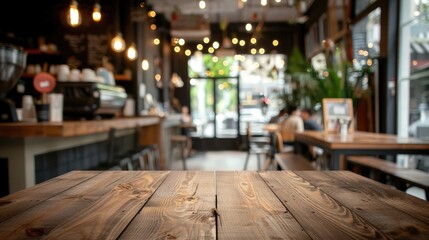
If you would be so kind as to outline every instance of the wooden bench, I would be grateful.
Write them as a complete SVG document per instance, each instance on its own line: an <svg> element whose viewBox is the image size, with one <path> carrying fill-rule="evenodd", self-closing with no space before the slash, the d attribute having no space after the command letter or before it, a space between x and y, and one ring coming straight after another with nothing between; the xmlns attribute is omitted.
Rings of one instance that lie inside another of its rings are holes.
<svg viewBox="0 0 429 240"><path fill-rule="evenodd" d="M301 155L292 153L276 153L275 155L275 159L279 166L284 170L302 171L313 170L317 170L311 165L310 161Z"/></svg>
<svg viewBox="0 0 429 240"><path fill-rule="evenodd" d="M389 176L391 180L393 185L399 189L405 191L408 185L415 186L421 188L425 190L426 199L428 200L429 194L429 174L419 170L414 169L402 168L398 167L395 163L387 161L383 159L378 158L369 156L348 156L347 161L355 166L353 169L356 172L361 173L360 167L365 167L371 169L373 172L373 178L378 181L385 183L385 177Z"/></svg>

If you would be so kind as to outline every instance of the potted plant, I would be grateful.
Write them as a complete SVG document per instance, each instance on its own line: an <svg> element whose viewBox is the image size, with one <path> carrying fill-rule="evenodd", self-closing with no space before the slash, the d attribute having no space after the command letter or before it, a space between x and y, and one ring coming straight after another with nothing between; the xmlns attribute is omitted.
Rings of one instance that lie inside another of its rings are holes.
<svg viewBox="0 0 429 240"><path fill-rule="evenodd" d="M352 98L354 107L357 107L359 98L366 96L371 92L370 88L363 85L368 75L373 69L369 66L359 69L354 68L352 64L340 61L336 64L328 63L326 68L317 70L307 61L297 48L294 48L289 58L287 72L290 78L286 80L286 91L280 94L279 97L285 106L292 104L299 105L302 107L318 110L321 108L321 103L323 98Z"/></svg>

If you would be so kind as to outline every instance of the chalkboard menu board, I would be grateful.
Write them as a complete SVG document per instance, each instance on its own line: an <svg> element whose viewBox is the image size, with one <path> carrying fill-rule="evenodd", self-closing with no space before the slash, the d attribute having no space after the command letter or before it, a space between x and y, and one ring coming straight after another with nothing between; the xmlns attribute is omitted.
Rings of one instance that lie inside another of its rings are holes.
<svg viewBox="0 0 429 240"><path fill-rule="evenodd" d="M67 62L72 67L83 68L87 67L94 68L101 65L101 61L103 56L107 56L109 52L108 36L106 34L88 33L67 33L63 35L63 44L61 44L61 51L68 55Z"/></svg>

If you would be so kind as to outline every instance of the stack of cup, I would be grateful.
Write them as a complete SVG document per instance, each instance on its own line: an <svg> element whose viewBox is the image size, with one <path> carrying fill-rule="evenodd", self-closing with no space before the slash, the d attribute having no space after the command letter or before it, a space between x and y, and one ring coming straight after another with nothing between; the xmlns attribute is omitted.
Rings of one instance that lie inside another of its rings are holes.
<svg viewBox="0 0 429 240"><path fill-rule="evenodd" d="M97 77L95 71L89 68L84 68L82 71L81 78L82 76L82 81L88 82L92 82L97 81Z"/></svg>
<svg viewBox="0 0 429 240"><path fill-rule="evenodd" d="M80 81L81 79L81 73L79 69L72 69L70 72L69 77L68 75L68 80L71 81L75 82L76 81Z"/></svg>
<svg viewBox="0 0 429 240"><path fill-rule="evenodd" d="M50 93L52 94L48 94L49 110L49 121L52 122L62 122L63 118L63 94L59 93Z"/></svg>
<svg viewBox="0 0 429 240"><path fill-rule="evenodd" d="M57 80L61 82L68 81L68 78L70 73L70 69L68 65L64 64L57 66Z"/></svg>
<svg viewBox="0 0 429 240"><path fill-rule="evenodd" d="M36 116L35 107L33 101L33 97L30 95L24 95L22 99L22 121L27 122L35 122L36 120Z"/></svg>

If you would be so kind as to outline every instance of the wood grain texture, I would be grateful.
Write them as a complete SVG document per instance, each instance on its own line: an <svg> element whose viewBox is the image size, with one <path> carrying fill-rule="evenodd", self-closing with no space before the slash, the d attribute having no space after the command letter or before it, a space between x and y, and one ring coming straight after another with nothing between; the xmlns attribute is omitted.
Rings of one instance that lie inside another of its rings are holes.
<svg viewBox="0 0 429 240"><path fill-rule="evenodd" d="M126 172L105 172L95 176L87 181L66 190L40 203L25 211L15 215L0 225L0 235L4 239L21 239L33 237L37 238L48 234L51 230L60 225L75 214L85 215L81 212L95 201L113 188L116 182L122 178L126 179L132 177Z"/></svg>
<svg viewBox="0 0 429 240"><path fill-rule="evenodd" d="M337 201L293 172L289 171L283 171L281 172L262 172L260 174L276 195L283 203L312 239L388 239L384 234L375 228L371 224Z"/></svg>
<svg viewBox="0 0 429 240"><path fill-rule="evenodd" d="M425 223L418 219L407 214L403 211L383 202L380 197L377 196L380 188L366 182L358 175L350 172L345 172L341 174L337 174L334 172L324 172L316 176L308 172L297 172L298 175L315 186L328 195L334 198L339 202L364 219L369 222L375 227L384 233L389 237L393 239L426 239L429 235L428 223ZM386 195L385 198L392 198L393 196Z"/></svg>
<svg viewBox="0 0 429 240"><path fill-rule="evenodd" d="M81 210L57 227L52 230L44 239L116 239L145 204L159 186L165 179L169 172L143 172L139 171L132 175L132 177L125 180L116 182L114 188L110 191L102 196L92 204L86 208ZM115 171L110 171L111 174L115 174Z"/></svg>
<svg viewBox="0 0 429 240"><path fill-rule="evenodd" d="M68 173L44 182L34 186L34 187L17 192L0 199L0 223L20 213L29 209L38 204L40 204L52 197L73 187L94 177L101 172L83 171L74 171Z"/></svg>
<svg viewBox="0 0 429 240"><path fill-rule="evenodd" d="M342 239L427 239L429 235L429 203L377 182L347 171L335 171L323 172L319 171L221 172L193 172L189 171L165 172L124 171L86 172L75 171L0 199L0 218L0 239Z"/></svg>
<svg viewBox="0 0 429 240"><path fill-rule="evenodd" d="M215 239L216 235L215 220L212 210L215 206L215 195L214 172L171 172L163 184L155 193L139 214L134 218L125 231L121 234L120 239Z"/></svg>
<svg viewBox="0 0 429 240"><path fill-rule="evenodd" d="M327 180L321 179L321 175L312 175L310 179L309 174L305 177L314 181L319 181L319 184L330 184L331 181L335 181L337 188L349 188L351 184L357 193L366 199L365 197L377 198L380 202L381 201L414 217L427 224L429 224L429 203L410 195L386 185L356 174L350 174L352 173L341 171L332 171L329 175L332 179L327 182L329 183L322 183ZM305 173L300 173L298 174L302 175ZM353 175L353 177L349 176Z"/></svg>
<svg viewBox="0 0 429 240"><path fill-rule="evenodd" d="M111 128L114 127L118 129L122 129L133 128L137 126L142 126L157 125L160 121L158 117L135 117L131 118L120 118L97 120L73 121L66 121L59 123L50 122L34 123L23 122L13 123L0 123L0 137L67 137L106 132Z"/></svg>
<svg viewBox="0 0 429 240"><path fill-rule="evenodd" d="M346 138L342 138L339 133L332 133L316 131L303 131L305 132L295 133L295 139L300 142L302 142L323 148L330 149L390 149L423 150L429 150L429 142L413 138L402 138L395 135L375 133L365 132L357 132L349 133Z"/></svg>
<svg viewBox="0 0 429 240"><path fill-rule="evenodd" d="M292 153L276 153L275 155L275 159L283 170L302 171L312 170L316 170L310 163L306 158L301 155Z"/></svg>
<svg viewBox="0 0 429 240"><path fill-rule="evenodd" d="M382 171L400 180L408 183L414 186L416 186L422 188L426 190L429 190L429 174L425 172L419 170L413 169L390 168L384 168L386 169L382 169Z"/></svg>
<svg viewBox="0 0 429 240"><path fill-rule="evenodd" d="M218 224L219 232L219 239L310 239L308 235L304 232L302 228L265 183L258 173L254 172L217 172L218 212L220 216L220 223Z"/></svg>
<svg viewBox="0 0 429 240"><path fill-rule="evenodd" d="M353 164L357 164L375 169L392 168L398 168L398 167L395 163L382 159L376 157L368 156L348 156L346 161L353 163Z"/></svg>

